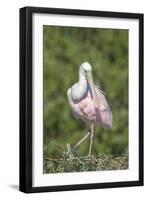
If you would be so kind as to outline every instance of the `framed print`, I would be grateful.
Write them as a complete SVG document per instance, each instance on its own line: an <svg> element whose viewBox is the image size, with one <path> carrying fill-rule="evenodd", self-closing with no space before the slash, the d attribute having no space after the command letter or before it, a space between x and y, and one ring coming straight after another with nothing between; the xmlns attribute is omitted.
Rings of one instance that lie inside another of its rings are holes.
<svg viewBox="0 0 147 200"><path fill-rule="evenodd" d="M135 13L126 13L99 11L30 7L20 8L20 191L29 193L34 192L45 192L69 190L108 188L135 186L143 186L143 14Z"/></svg>

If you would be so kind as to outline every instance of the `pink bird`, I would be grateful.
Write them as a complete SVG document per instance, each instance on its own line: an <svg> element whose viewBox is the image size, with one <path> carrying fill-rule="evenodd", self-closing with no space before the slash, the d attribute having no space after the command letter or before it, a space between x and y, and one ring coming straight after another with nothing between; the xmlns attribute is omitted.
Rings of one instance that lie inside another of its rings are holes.
<svg viewBox="0 0 147 200"><path fill-rule="evenodd" d="M106 99L103 93L98 87L98 86L94 85L92 74L92 69L91 65L87 62L85 62L80 66L79 73L79 82L75 83L72 87L68 89L67 94L68 100L74 116L76 117L74 118L80 119L84 122L88 131L88 132L74 147L74 148L78 148L83 141L87 138L90 137L90 141L88 157L91 157L91 153L94 134L94 127L93 129L94 124L98 124L105 128L112 128L113 118L113 116Z"/></svg>

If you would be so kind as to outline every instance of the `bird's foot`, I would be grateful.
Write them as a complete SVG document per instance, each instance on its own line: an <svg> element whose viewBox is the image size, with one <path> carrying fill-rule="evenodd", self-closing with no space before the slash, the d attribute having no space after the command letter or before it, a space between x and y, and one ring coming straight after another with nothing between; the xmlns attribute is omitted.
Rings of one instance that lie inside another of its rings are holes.
<svg viewBox="0 0 147 200"><path fill-rule="evenodd" d="M70 158L72 158L78 155L79 147L80 146L76 145L71 148L70 144L66 144L67 148L66 156Z"/></svg>
<svg viewBox="0 0 147 200"><path fill-rule="evenodd" d="M88 154L87 157L88 159L92 159L94 156L90 154Z"/></svg>
<svg viewBox="0 0 147 200"><path fill-rule="evenodd" d="M74 156L77 156L79 151L79 146L75 145L76 146L73 146L71 150Z"/></svg>

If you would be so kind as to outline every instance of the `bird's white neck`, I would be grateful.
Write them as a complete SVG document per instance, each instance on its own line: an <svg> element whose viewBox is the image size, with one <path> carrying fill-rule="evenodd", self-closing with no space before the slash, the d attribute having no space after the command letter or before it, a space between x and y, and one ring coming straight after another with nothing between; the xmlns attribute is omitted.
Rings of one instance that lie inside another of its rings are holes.
<svg viewBox="0 0 147 200"><path fill-rule="evenodd" d="M87 88L87 81L85 76L83 72L82 74L82 69L80 69L79 72L79 82L73 85L72 88L71 93L72 91L72 99L76 101L80 101L86 94Z"/></svg>

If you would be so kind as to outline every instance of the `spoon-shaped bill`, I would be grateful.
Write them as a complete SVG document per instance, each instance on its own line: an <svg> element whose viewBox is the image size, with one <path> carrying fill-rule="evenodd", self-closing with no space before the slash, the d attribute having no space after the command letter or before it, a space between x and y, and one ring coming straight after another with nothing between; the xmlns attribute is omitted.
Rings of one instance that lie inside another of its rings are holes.
<svg viewBox="0 0 147 200"><path fill-rule="evenodd" d="M99 107L99 102L98 97L95 90L95 86L93 80L92 74L91 71L87 71L86 74L87 80L91 89L92 93L93 102L96 109L97 108Z"/></svg>

